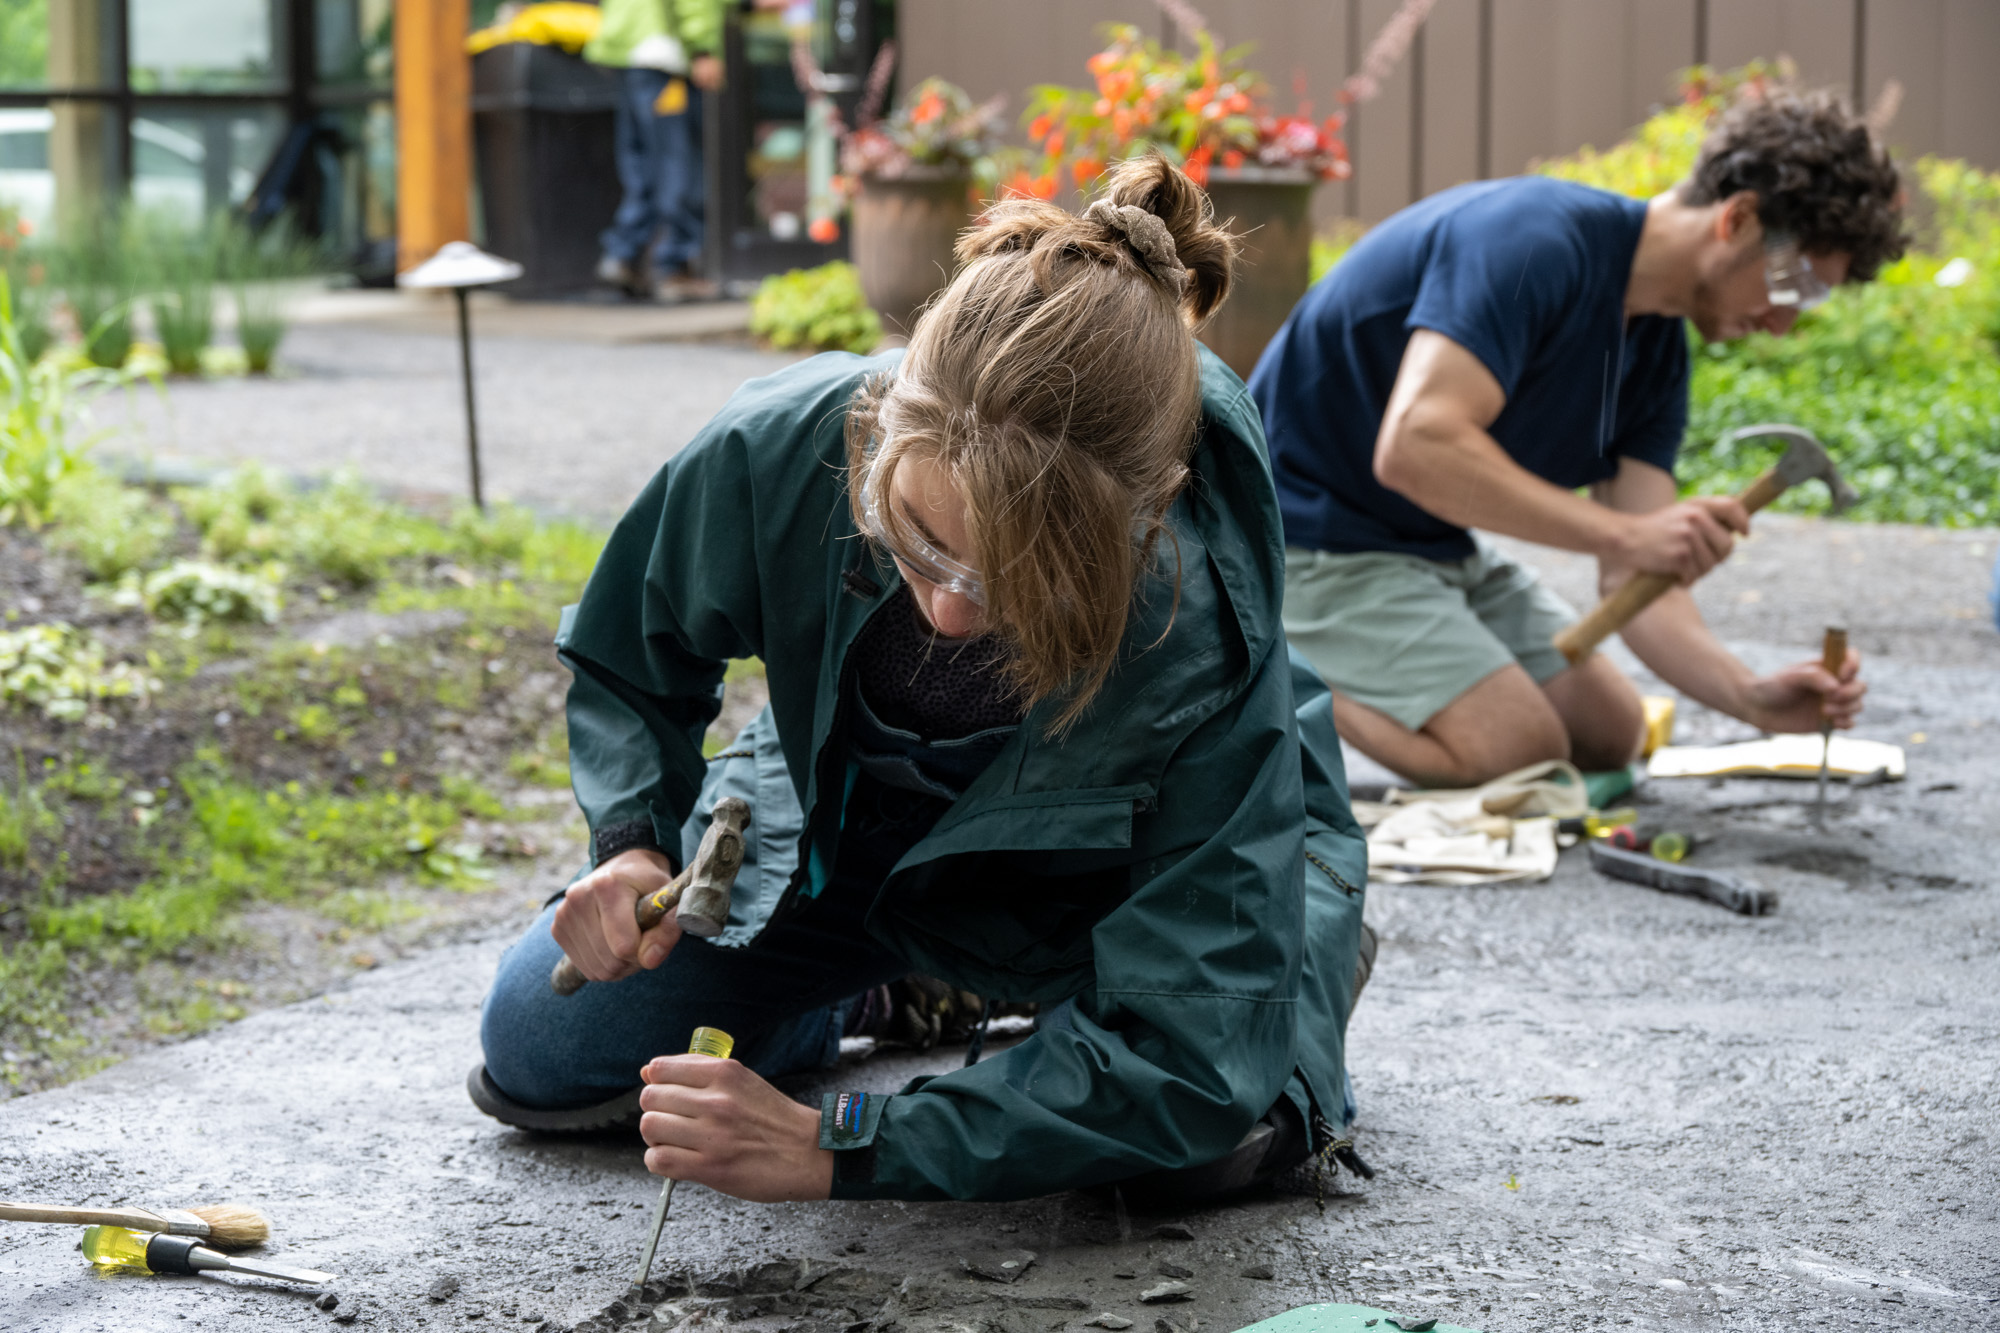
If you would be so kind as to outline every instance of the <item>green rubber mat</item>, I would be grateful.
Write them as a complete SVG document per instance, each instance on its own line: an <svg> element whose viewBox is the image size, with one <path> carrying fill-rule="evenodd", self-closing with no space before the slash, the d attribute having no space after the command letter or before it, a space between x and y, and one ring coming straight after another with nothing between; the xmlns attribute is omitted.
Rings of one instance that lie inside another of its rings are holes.
<svg viewBox="0 0 2000 1333"><path fill-rule="evenodd" d="M1239 1333L1399 1333L1475 1333L1479 1331L1425 1316L1402 1314L1366 1306L1347 1304L1316 1304L1296 1308L1245 1328Z"/></svg>

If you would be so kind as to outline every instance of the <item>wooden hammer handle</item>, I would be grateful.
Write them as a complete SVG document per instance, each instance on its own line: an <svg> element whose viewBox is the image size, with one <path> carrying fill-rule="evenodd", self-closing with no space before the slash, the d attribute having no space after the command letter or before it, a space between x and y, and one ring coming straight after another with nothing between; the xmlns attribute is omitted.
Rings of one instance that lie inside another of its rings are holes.
<svg viewBox="0 0 2000 1333"><path fill-rule="evenodd" d="M708 937L720 933L729 914L730 893L745 856L743 833L751 815L747 802L732 796L718 800L694 858L667 886L635 902L635 920L641 932L651 929L681 904L684 893L695 892L688 905L696 916L681 915L680 922L685 932ZM566 955L551 971L550 985L558 995L569 996L582 988L589 981Z"/></svg>
<svg viewBox="0 0 2000 1333"><path fill-rule="evenodd" d="M666 886L650 895L642 896L635 905L635 920L641 932L650 929L664 919L678 904L681 896L692 877L692 867L682 871ZM551 988L560 996L572 995L588 983L588 979L566 954L555 966L550 977Z"/></svg>
<svg viewBox="0 0 2000 1333"><path fill-rule="evenodd" d="M1571 665L1576 665L1593 652L1601 642L1617 632L1679 581L1672 575L1643 572L1632 577L1597 604L1589 613L1554 636L1553 643ZM1754 514L1771 503L1788 488L1775 469L1763 474L1736 498L1748 513Z"/></svg>

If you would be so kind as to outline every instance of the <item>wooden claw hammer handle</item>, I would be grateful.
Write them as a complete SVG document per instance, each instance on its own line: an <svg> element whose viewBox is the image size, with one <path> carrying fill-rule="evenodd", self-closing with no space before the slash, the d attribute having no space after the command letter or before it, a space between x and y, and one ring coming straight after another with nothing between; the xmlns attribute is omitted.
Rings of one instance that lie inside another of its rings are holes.
<svg viewBox="0 0 2000 1333"><path fill-rule="evenodd" d="M1590 612L1555 635L1553 642L1571 666L1592 654L1600 643L1618 631L1679 582L1675 576L1651 572L1636 574L1598 603ZM1775 469L1765 473L1737 497L1747 513L1754 514L1773 501L1788 488Z"/></svg>
<svg viewBox="0 0 2000 1333"><path fill-rule="evenodd" d="M642 933L658 924L668 913L680 908L680 923L685 933L708 937L719 934L728 916L731 889L744 859L743 833L750 817L749 805L737 797L726 797L718 802L694 859L668 885L635 901L635 921ZM567 955L557 962L550 976L550 986L559 996L573 995L589 981Z"/></svg>

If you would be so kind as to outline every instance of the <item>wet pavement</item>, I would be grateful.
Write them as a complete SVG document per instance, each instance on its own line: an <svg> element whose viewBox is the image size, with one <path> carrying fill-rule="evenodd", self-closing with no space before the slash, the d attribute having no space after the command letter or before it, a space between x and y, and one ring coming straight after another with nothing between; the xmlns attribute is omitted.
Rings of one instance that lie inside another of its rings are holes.
<svg viewBox="0 0 2000 1333"><path fill-rule="evenodd" d="M1909 780L1836 793L1827 833L1809 825L1810 782L1655 781L1640 792L1643 817L1704 835L1700 863L1741 873L1780 895L1777 914L1755 919L1596 876L1571 852L1551 882L1499 888L1372 887L1367 915L1383 936L1380 960L1351 1030L1361 1153L1379 1174L1336 1179L1324 1201L1275 1197L1161 1217L1076 1193L1006 1205L742 1204L694 1186L679 1190L642 1328L820 1333L1016 1333L1130 1326L1140 1333L1221 1333L1310 1301L1349 1300L1487 1330L2000 1327L2000 867L2000 639L1980 610L1997 536L1760 520L1760 537L1701 591L1724 637L1759 667L1814 655L1822 625L1844 619L1869 659L1873 690L1860 735L1907 746ZM73 1086L0 1104L0 1193L39 1200L162 1205L247 1201L273 1219L271 1256L340 1273L331 1312L305 1293L247 1279L96 1276L75 1251L77 1229L0 1225L0 1326L12 1332L307 1328L355 1315L354 1328L611 1328L657 1191L630 1142L537 1140L482 1118L461 1091L503 931L364 974L333 993L135 1058ZM879 1055L828 1074L824 1086L891 1089L960 1055ZM1683 703L1682 739L1726 740L1743 729ZM1582 561L1538 556L1558 588L1587 597ZM1010 1283L975 1276L1023 1253L1035 1256ZM1188 1298L1147 1304L1140 1295L1175 1280Z"/></svg>

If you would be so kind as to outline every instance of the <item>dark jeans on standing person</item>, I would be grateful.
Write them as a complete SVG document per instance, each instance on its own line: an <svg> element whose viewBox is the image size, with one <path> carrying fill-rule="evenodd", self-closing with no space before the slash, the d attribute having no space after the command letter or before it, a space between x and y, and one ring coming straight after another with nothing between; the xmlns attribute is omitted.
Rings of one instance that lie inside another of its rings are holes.
<svg viewBox="0 0 2000 1333"><path fill-rule="evenodd" d="M675 115L660 115L654 107L671 78L687 79L654 68L619 69L619 92L615 120L615 157L623 197L611 224L599 237L605 255L633 265L650 244L654 273L664 276L699 262L702 246L705 199L702 163L702 92L688 83L686 109Z"/></svg>

